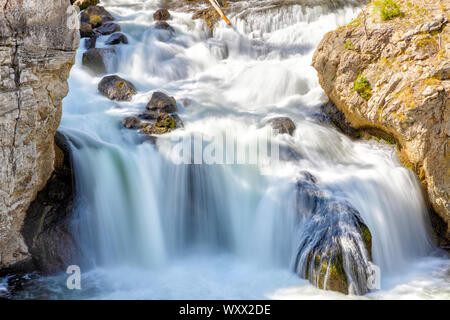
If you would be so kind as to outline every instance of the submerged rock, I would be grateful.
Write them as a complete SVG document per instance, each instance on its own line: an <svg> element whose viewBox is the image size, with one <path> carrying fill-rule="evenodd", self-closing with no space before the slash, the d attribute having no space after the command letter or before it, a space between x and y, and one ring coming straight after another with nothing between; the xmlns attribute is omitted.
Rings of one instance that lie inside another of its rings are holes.
<svg viewBox="0 0 450 320"><path fill-rule="evenodd" d="M168 10L166 9L158 9L153 15L154 20L157 21L165 21L169 19L170 19L171 16Z"/></svg>
<svg viewBox="0 0 450 320"><path fill-rule="evenodd" d="M114 33L106 40L105 44L108 45L116 45L121 43L125 44L128 44L128 39L125 34L121 33Z"/></svg>
<svg viewBox="0 0 450 320"><path fill-rule="evenodd" d="M105 60L107 57L115 54L114 48L92 48L83 53L82 63L84 67L88 68L93 74L100 75L106 73L106 67Z"/></svg>
<svg viewBox="0 0 450 320"><path fill-rule="evenodd" d="M131 100L133 95L137 93L134 85L130 82L116 75L110 75L112 76L107 76L103 78L100 82L98 86L98 90L105 96L112 100L123 101L127 101Z"/></svg>
<svg viewBox="0 0 450 320"><path fill-rule="evenodd" d="M85 48L88 49L92 49L96 47L96 42L98 37L99 36L95 35L89 38L85 39Z"/></svg>
<svg viewBox="0 0 450 320"><path fill-rule="evenodd" d="M157 29L166 30L172 33L176 32L175 31L175 29L166 22L164 21L159 21L155 23L155 28Z"/></svg>
<svg viewBox="0 0 450 320"><path fill-rule="evenodd" d="M367 293L370 287L369 280L372 256L372 239L370 231L363 221L358 211L349 202L337 199L320 189L316 183L317 179L309 173L303 173L303 178L297 182L297 209L302 220L298 250L295 260L294 269L301 277L309 280L312 284L321 289L361 295Z"/></svg>
<svg viewBox="0 0 450 320"><path fill-rule="evenodd" d="M296 128L295 124L294 123L290 118L286 117L279 117L270 120L271 125L274 130L278 130L279 134L288 134L292 136Z"/></svg>
<svg viewBox="0 0 450 320"><path fill-rule="evenodd" d="M130 129L137 129L141 128L141 121L136 117L128 117L124 119L123 118L122 122L125 128Z"/></svg>
<svg viewBox="0 0 450 320"><path fill-rule="evenodd" d="M151 99L147 105L147 110L154 110L161 111L167 113L173 113L178 111L178 109L175 98L171 97L164 93L159 91L155 91L157 92L154 92Z"/></svg>

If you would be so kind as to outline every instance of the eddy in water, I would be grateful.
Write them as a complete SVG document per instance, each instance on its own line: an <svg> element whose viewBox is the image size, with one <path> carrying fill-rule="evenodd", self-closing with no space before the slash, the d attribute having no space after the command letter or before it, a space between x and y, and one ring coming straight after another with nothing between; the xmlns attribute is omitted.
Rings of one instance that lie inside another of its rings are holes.
<svg viewBox="0 0 450 320"><path fill-rule="evenodd" d="M11 278L0 281L0 294L11 298L78 299L256 299L352 298L358 296L371 299L398 298L450 298L449 263L446 253L436 247L420 183L411 171L401 166L394 148L383 141L351 139L334 127L323 108L327 101L311 62L315 49L326 33L350 22L362 11L359 2L299 1L213 1L231 23L230 27L207 2L102 0L100 5L86 8L81 13L82 28L86 27L69 80L69 92L63 103L63 116L59 131L64 135L71 157L75 195L69 226L76 252L68 260L78 268L47 276L28 275L21 289L13 288Z"/></svg>

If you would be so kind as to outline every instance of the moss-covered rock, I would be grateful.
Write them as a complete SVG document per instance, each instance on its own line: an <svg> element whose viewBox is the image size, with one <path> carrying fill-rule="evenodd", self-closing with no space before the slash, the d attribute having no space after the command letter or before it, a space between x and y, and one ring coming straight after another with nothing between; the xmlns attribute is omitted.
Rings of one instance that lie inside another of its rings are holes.
<svg viewBox="0 0 450 320"><path fill-rule="evenodd" d="M127 81L116 75L107 76L102 79L98 85L98 89L101 94L107 97L112 100L123 101L127 101L131 100L134 95L136 94L136 90L134 86L131 82Z"/></svg>
<svg viewBox="0 0 450 320"><path fill-rule="evenodd" d="M78 0L73 3L74 5L79 7L81 9L79 10L84 10L91 6L99 4L101 2L98 0Z"/></svg>
<svg viewBox="0 0 450 320"><path fill-rule="evenodd" d="M366 294L369 290L368 279L370 275L370 271L372 256L372 237L369 229L362 219L360 214L349 202L337 199L320 189L317 184L317 180L309 174L303 174L303 178L297 182L297 199L298 211L302 221L298 246L298 253L295 260L294 270L302 277L309 280L312 284L321 289L336 291L346 294Z"/></svg>

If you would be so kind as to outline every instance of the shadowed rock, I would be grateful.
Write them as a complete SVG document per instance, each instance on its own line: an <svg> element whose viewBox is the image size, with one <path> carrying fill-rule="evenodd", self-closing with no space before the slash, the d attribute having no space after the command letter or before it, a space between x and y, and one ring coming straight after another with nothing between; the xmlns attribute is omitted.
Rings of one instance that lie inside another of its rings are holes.
<svg viewBox="0 0 450 320"><path fill-rule="evenodd" d="M106 40L105 44L108 45L116 45L122 43L124 44L128 44L128 38L122 33L114 33Z"/></svg>
<svg viewBox="0 0 450 320"><path fill-rule="evenodd" d="M106 73L106 69L105 58L108 56L115 54L114 48L93 48L86 51L83 55L82 62L83 66L87 68L94 74L100 75Z"/></svg>
<svg viewBox="0 0 450 320"><path fill-rule="evenodd" d="M113 22L109 22L102 24L102 25L95 29L95 31L103 35L107 35L120 31L121 29L119 25Z"/></svg>

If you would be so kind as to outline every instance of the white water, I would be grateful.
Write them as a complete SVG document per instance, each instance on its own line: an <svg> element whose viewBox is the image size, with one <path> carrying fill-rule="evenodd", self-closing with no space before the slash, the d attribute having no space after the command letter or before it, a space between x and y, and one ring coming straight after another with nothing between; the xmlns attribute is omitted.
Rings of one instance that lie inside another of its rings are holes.
<svg viewBox="0 0 450 320"><path fill-rule="evenodd" d="M375 142L354 142L318 118L319 106L327 100L318 83L316 72L310 65L315 47L326 32L351 21L358 9L348 6L333 9L317 2L312 6L287 6L270 10L254 10L269 5L272 1L245 1L240 10L229 13L234 28L219 22L211 39L203 21L191 21L191 14L175 11L169 23L177 30L172 37L167 31L153 29L152 14L159 6L158 1L104 0L104 4L117 19L130 41L130 45L120 45L117 59L110 63L108 72L117 74L134 83L139 92L131 102L117 103L100 96L97 91L98 78L92 77L81 68L82 44L69 80L70 92L65 100L61 130L72 142L78 193L76 230L85 255L82 291L76 292L65 290L61 276L44 278L37 293L32 290L26 296L38 296L43 289L45 297L121 299L259 299L346 298L341 294L316 289L292 271L292 260L301 223L295 205L295 182L303 170L316 176L321 191L356 208L372 233L374 263L380 267L382 274L381 289L367 294L373 298L450 298L450 263L442 252L436 252L430 238L427 214L419 184L411 172L401 167L393 147ZM173 165L166 157L171 135L183 136L196 132L212 135L228 130L233 132L240 142L253 141L267 129L266 120L278 115L289 116L298 127L293 137L285 135L276 138L299 156L267 171L255 166L200 165L193 167ZM123 129L120 122L123 117L142 113L154 90L163 90L176 98L185 128L158 139L158 151L135 131ZM106 37L98 40L97 47L101 46Z"/></svg>

